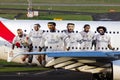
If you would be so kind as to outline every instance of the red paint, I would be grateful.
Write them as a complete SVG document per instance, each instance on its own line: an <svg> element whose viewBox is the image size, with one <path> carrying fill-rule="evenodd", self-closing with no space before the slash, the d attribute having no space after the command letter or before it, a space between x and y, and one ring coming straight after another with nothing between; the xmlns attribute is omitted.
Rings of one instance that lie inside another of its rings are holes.
<svg viewBox="0 0 120 80"><path fill-rule="evenodd" d="M11 43L12 43L13 39L15 36L16 35L12 33L0 20L0 37L1 37Z"/></svg>
<svg viewBox="0 0 120 80"><path fill-rule="evenodd" d="M20 47L20 43L18 42L17 41L15 45L18 47Z"/></svg>

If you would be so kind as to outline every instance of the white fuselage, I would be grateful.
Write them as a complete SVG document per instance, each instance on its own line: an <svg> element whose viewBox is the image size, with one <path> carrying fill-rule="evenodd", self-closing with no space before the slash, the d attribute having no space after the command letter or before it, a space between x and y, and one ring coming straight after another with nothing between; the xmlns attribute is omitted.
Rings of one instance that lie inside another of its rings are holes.
<svg viewBox="0 0 120 80"><path fill-rule="evenodd" d="M24 33L28 33L27 34L33 29L34 24L38 23L39 24L41 25L41 28L39 29L44 30L48 30L47 23L50 22L55 22L56 24L56 29L59 30L65 30L67 25L67 23L74 23L75 25L75 31L78 31L79 32L83 30L83 26L86 24L89 24L91 26L90 30L94 32L97 32L96 29L98 26L105 26L107 29L107 33L111 38L111 42L112 46L116 48L120 48L120 22L118 21L76 21L70 20L72 21L68 20L70 21L62 21L46 20L4 20L0 22L5 25L10 31L16 35L16 33L17 35L16 30L19 28L23 29ZM5 45L6 44L5 40L2 38L0 38L1 41L4 41ZM3 43L0 43L0 45L3 45ZM97 34L99 33L94 33Z"/></svg>

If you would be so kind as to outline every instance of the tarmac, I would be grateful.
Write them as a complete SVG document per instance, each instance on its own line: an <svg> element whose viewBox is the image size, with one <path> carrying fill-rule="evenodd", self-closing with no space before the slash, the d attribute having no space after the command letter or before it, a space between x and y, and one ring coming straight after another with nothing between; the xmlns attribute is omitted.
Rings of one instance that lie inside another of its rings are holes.
<svg viewBox="0 0 120 80"><path fill-rule="evenodd" d="M27 72L21 72L7 73L0 73L0 80L91 80L92 76L92 74L88 73L79 72L67 70L61 69L52 69L54 70L45 71L41 72L43 71L39 71Z"/></svg>

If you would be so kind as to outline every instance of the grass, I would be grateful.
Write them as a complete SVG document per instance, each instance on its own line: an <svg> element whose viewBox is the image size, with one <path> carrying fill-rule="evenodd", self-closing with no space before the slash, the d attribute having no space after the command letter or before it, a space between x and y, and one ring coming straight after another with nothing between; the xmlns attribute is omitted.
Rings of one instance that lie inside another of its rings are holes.
<svg viewBox="0 0 120 80"><path fill-rule="evenodd" d="M0 67L0 73L7 72L17 72L30 71L43 71L50 70L50 68L46 68L35 66L33 66L29 67L28 65L28 67L22 64L11 62L9 63L3 60L0 60L0 65L3 65L3 67ZM10 67L7 67L8 66Z"/></svg>
<svg viewBox="0 0 120 80"><path fill-rule="evenodd" d="M52 12L52 10L65 11L70 11L83 12L98 13L106 13L110 11L110 10L114 10L116 12L120 12L120 6L104 6L106 7L102 6L79 6L81 7L73 6L33 6L33 10L50 10ZM0 5L0 8L4 8L0 10L0 17L8 18L10 19L14 19L14 15L15 17L16 15L21 13L22 14L24 15L19 18L20 19L32 19L30 18L28 18L26 17L27 9L28 6L26 5L21 5L23 6L17 5ZM40 16L32 18L33 19L42 20L42 19L45 20L52 20L57 17L57 18L61 17L64 20L92 20L92 19L91 15L77 15L58 13L54 13L53 12L50 16L48 12L41 12L39 11ZM102 3L109 4L120 4L120 0L32 0L34 4L35 3L49 3L49 4L53 3L58 4L58 3L73 4L89 4L87 3L91 4L98 3L98 4ZM26 3L26 4L28 3L27 0L17 0L19 1L13 0L0 0L0 3L10 3L8 2L15 3ZM16 9L25 9L23 10L5 10L5 8Z"/></svg>
<svg viewBox="0 0 120 80"><path fill-rule="evenodd" d="M14 19L14 16L18 14L0 14L0 18L1 17L9 19Z"/></svg>
<svg viewBox="0 0 120 80"><path fill-rule="evenodd" d="M34 72L35 71L44 71L51 70L49 68L45 68L35 67L5 67L3 68L4 67L0 68L0 73L13 72L23 72L28 71L26 72L30 71Z"/></svg>
<svg viewBox="0 0 120 80"><path fill-rule="evenodd" d="M64 20L87 20L85 21L90 20L92 20L92 17L89 15L74 15L70 14L72 15L64 14L53 13L49 15L49 13L39 13L41 14L37 17L31 18L27 18L26 13L23 13L21 17L17 19L29 19L42 20L53 20L55 18L62 18ZM14 17L18 14L16 13L12 13L10 14L0 14L0 16L2 16L4 18L14 19Z"/></svg>
<svg viewBox="0 0 120 80"><path fill-rule="evenodd" d="M112 4L119 4L120 2L120 0L32 0L33 3L61 3L74 4L85 4L90 3L88 4L92 3L91 4L97 3L101 4L99 3ZM12 2L10 3L14 2L23 3L27 3L27 0L0 0L0 4L2 2L8 2L6 3Z"/></svg>
<svg viewBox="0 0 120 80"><path fill-rule="evenodd" d="M49 15L42 15L42 14L38 17L34 17L34 19L38 19L39 21L39 19L44 20L42 19L49 20L53 20L55 18L62 18L64 20L92 20L91 16L87 15L70 15L64 14L58 15L60 14L56 15L55 14Z"/></svg>
<svg viewBox="0 0 120 80"><path fill-rule="evenodd" d="M3 73L8 72L18 72L31 71L42 71L51 70L49 68L45 68L35 67L3 67L5 68L1 67L0 69L0 73L1 73L5 72Z"/></svg>
<svg viewBox="0 0 120 80"><path fill-rule="evenodd" d="M48 10L50 7L52 11L53 10L66 11L71 11L84 12L88 12L101 13L109 12L109 10L113 9L117 12L120 12L120 7L118 6L105 6L107 7L101 6L88 6L90 7L86 6L80 6L82 7L73 6L75 7L71 6L67 7L69 6L54 6L56 7L52 6L51 7L47 6L43 6L39 7L35 6L37 7L33 7L34 9L47 10Z"/></svg>
<svg viewBox="0 0 120 80"><path fill-rule="evenodd" d="M32 7L36 10L36 9L38 10L46 10L51 9L50 12L51 10L51 15L49 15L49 12L41 12L39 11L39 14L40 16L32 18L33 19L42 20L42 19L45 20L53 20L53 18L60 17L64 20L92 20L92 19L91 15L74 15L70 14L56 13L52 13L52 10L65 11L69 11L84 12L99 13L106 13L110 11L111 10L115 10L116 12L120 12L120 8L119 10L120 7L116 6L107 7L106 5L106 7L98 6L94 7L92 6L86 7L88 6L76 7L69 7L61 6L63 7L58 6L54 7L56 6L51 7L47 6L43 6L39 7L40 6L36 6ZM0 15L0 16L5 18L14 19L14 15L15 16L18 14L22 13L24 15L18 19L31 19L31 18L27 18L26 15L27 13L26 6L21 6L23 7L17 6L0 6L0 8L8 8L6 7L10 8L21 9L25 9L23 10L1 10Z"/></svg>
<svg viewBox="0 0 120 80"><path fill-rule="evenodd" d="M0 58L0 65L22 65L17 63L11 62L10 63L4 60L1 60Z"/></svg>
<svg viewBox="0 0 120 80"><path fill-rule="evenodd" d="M106 7L102 6L88 6L90 7L86 6L79 6L81 7L73 6L33 6L33 10L52 10L65 11L71 11L84 12L89 12L102 13L109 12L109 10L112 10L110 9L117 11L115 12L120 12L120 6L104 6ZM24 6L16 5L10 5L4 6L6 5L1 5L0 8L7 8L20 9L24 9L24 11L27 11L27 6L23 5ZM12 10L9 12L14 11L15 13L15 10ZM3 11L7 11L5 10L1 10L1 12ZM23 10L18 11L21 12L19 11L23 12Z"/></svg>

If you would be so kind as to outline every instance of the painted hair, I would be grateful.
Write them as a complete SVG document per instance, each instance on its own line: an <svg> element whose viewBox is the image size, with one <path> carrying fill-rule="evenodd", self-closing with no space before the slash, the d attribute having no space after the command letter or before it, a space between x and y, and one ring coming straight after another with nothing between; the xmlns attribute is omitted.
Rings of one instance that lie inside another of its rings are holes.
<svg viewBox="0 0 120 80"><path fill-rule="evenodd" d="M54 22L48 22L48 24L52 24L52 25L56 26L56 23Z"/></svg>
<svg viewBox="0 0 120 80"><path fill-rule="evenodd" d="M41 27L40 24L33 24L39 27Z"/></svg>
<svg viewBox="0 0 120 80"><path fill-rule="evenodd" d="M97 31L99 34L99 29L103 29L105 33L106 31L107 33L107 31L106 27L102 26L98 26L100 27L97 27Z"/></svg>
<svg viewBox="0 0 120 80"><path fill-rule="evenodd" d="M88 24L85 24L83 28L84 28L91 25Z"/></svg>

